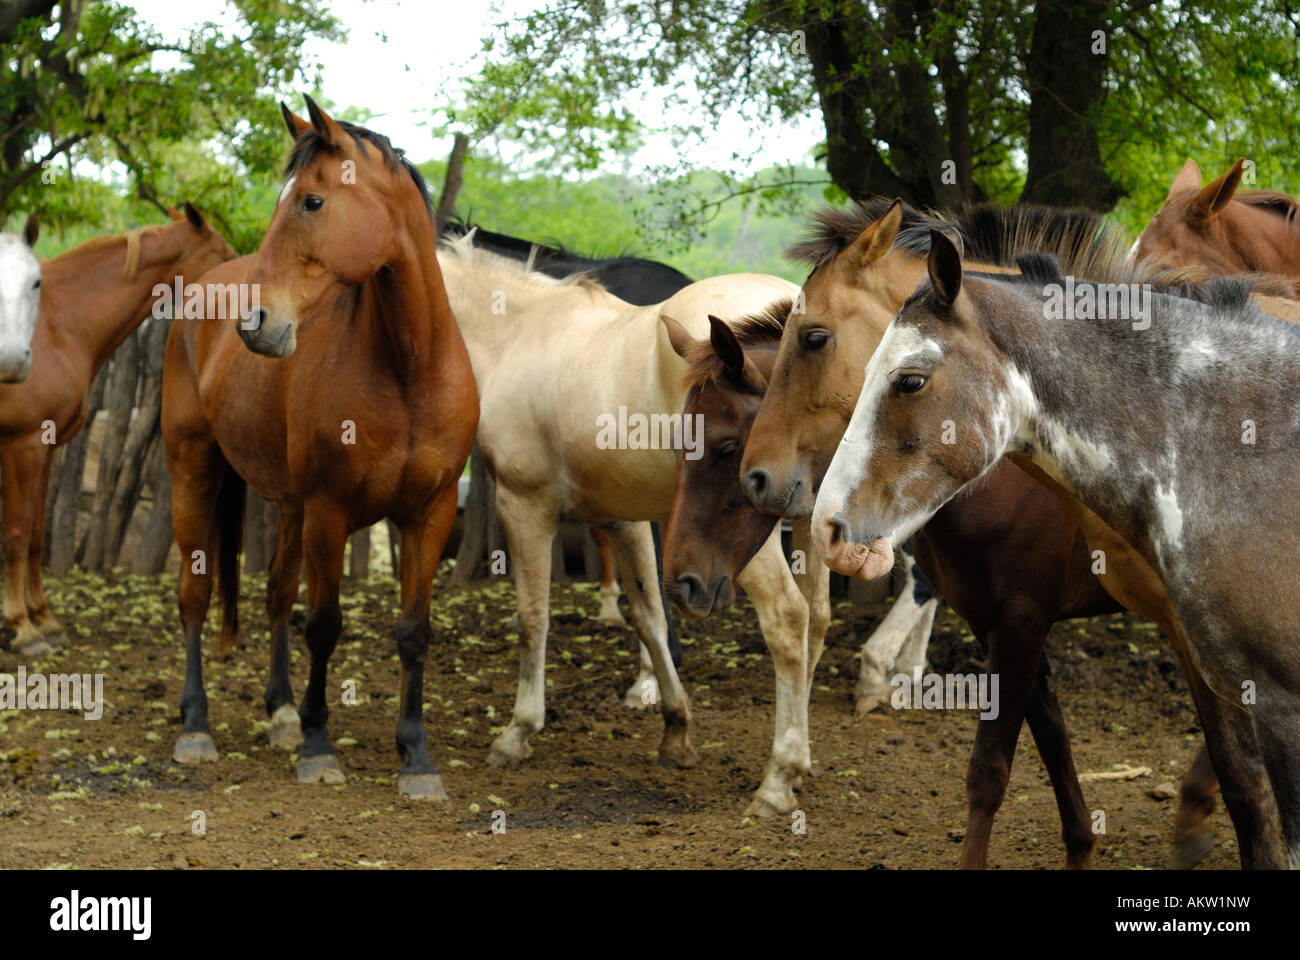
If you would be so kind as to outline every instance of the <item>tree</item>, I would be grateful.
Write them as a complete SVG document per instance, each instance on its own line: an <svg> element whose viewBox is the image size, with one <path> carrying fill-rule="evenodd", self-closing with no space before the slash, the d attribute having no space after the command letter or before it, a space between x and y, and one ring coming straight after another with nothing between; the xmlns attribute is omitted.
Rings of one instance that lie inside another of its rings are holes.
<svg viewBox="0 0 1300 960"><path fill-rule="evenodd" d="M1155 166L1150 160L1207 150L1268 153L1278 178L1287 172L1280 161L1294 139L1297 12L1275 0L1110 3L1099 0L674 0L615 5L595 0L569 0L503 24L484 42L490 61L468 89L467 107L458 115L474 129L529 142L532 162L554 168L588 170L603 151L623 148L633 139L638 120L613 107L648 81L662 87L669 103L691 107L699 119L674 131L683 142L707 135L712 123L737 104L748 105L759 144L764 126L776 119L819 114L826 133L818 151L835 186L854 199L882 193L925 205L950 205L986 199L1076 205L1105 212L1130 192L1140 194L1148 218L1177 164ZM784 185L770 182L732 190L778 192Z"/></svg>
<svg viewBox="0 0 1300 960"><path fill-rule="evenodd" d="M310 37L338 38L342 35L324 0L231 0L239 12L240 29L227 34L211 23L197 24L187 37L164 39L129 8L107 0L68 0L58 3L29 0L0 0L0 126L4 131L0 154L0 218L19 206L39 209L45 222L61 227L97 217L94 199L72 183L76 161L86 160L102 168L115 160L127 167L132 193L160 212L184 199L195 200L236 248L254 247L264 227L264 210L249 208L249 181L262 182L282 162L285 142L275 97L311 71L303 47Z"/></svg>

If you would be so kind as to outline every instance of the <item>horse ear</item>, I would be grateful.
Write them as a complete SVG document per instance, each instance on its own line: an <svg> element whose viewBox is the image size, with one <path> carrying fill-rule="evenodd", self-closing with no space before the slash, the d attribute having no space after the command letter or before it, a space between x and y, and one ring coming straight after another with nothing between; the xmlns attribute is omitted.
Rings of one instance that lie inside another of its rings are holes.
<svg viewBox="0 0 1300 960"><path fill-rule="evenodd" d="M30 247L34 247L36 241L39 235L39 222L35 210L29 214L24 225L22 236L25 243Z"/></svg>
<svg viewBox="0 0 1300 960"><path fill-rule="evenodd" d="M842 255L844 263L854 274L876 262L891 249L901 224L902 212L902 201L896 198L885 214L864 229Z"/></svg>
<svg viewBox="0 0 1300 960"><path fill-rule="evenodd" d="M196 230L202 230L205 225L205 220L199 210L188 201L185 201L183 208L185 217Z"/></svg>
<svg viewBox="0 0 1300 960"><path fill-rule="evenodd" d="M168 207L167 210L169 216L172 221L180 221L183 217L182 212L175 207Z"/></svg>
<svg viewBox="0 0 1300 960"><path fill-rule="evenodd" d="M307 105L310 123L312 127L327 145L333 146L339 143L342 130L337 123L322 110L310 96L304 94L304 99Z"/></svg>
<svg viewBox="0 0 1300 960"><path fill-rule="evenodd" d="M722 360L729 379L738 383L743 380L745 364L744 352L734 332L726 322L710 313L708 317L711 328L711 344L716 355Z"/></svg>
<svg viewBox="0 0 1300 960"><path fill-rule="evenodd" d="M1188 209L1189 219L1208 220L1222 211L1231 200L1241 180L1244 170L1244 158L1237 161L1231 168L1200 191L1190 202Z"/></svg>
<svg viewBox="0 0 1300 960"><path fill-rule="evenodd" d="M695 342L693 337L676 320L662 313L660 318L666 329L670 344L677 355L683 359L687 359L687 355L689 350Z"/></svg>
<svg viewBox="0 0 1300 960"><path fill-rule="evenodd" d="M1200 189L1202 182L1202 175L1200 169L1193 159L1188 158L1172 182L1166 201L1167 202L1176 196L1187 191Z"/></svg>
<svg viewBox="0 0 1300 960"><path fill-rule="evenodd" d="M961 253L951 239L942 231L930 229L931 241L927 264L927 268L931 285L938 300L945 307L951 307L955 301L960 290L962 275Z"/></svg>
<svg viewBox="0 0 1300 960"><path fill-rule="evenodd" d="M311 124L307 121L292 112L284 102L280 102L279 105L286 127L291 135L295 140L303 133L311 128Z"/></svg>

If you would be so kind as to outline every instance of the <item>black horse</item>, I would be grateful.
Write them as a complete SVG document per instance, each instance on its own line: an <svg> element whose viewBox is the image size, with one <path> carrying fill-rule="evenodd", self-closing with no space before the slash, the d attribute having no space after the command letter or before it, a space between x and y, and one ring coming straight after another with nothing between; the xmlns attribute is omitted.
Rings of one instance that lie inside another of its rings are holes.
<svg viewBox="0 0 1300 960"><path fill-rule="evenodd" d="M644 306L663 302L694 281L671 266L655 261L627 256L600 259L585 257L564 249L535 243L508 235L486 230L459 220L452 220L439 225L439 236L460 237L474 230L474 246L526 263L532 268L549 276L561 278L580 272L588 273L611 293L633 305ZM669 647L674 666L681 667L682 652L673 610L660 589L661 599L667 621ZM658 523L651 523L660 585L663 578L661 531Z"/></svg>

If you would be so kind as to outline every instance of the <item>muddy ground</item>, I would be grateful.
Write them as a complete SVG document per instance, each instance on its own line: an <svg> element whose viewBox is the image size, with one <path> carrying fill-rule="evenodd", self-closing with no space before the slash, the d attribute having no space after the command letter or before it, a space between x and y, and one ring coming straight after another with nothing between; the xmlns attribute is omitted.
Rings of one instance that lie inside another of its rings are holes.
<svg viewBox="0 0 1300 960"><path fill-rule="evenodd" d="M503 581L477 591L450 588L443 573L434 589L435 644L425 687L431 754L443 771L449 803L419 805L397 795L394 740L398 665L392 633L398 605L391 580L345 585L345 632L332 663L331 684L356 681L356 704L332 702L331 732L348 779L344 786L297 785L289 755L267 745L262 700L270 648L261 581L244 578L244 643L226 663L207 663L208 692L220 763L192 770L170 762L185 664L175 610L175 577L73 575L47 584L52 606L70 628L71 645L28 670L104 673L108 706L98 722L71 712L0 710L0 868L441 867L950 868L957 862L965 816L964 777L977 717L967 712L901 711L855 723L852 717L857 650L888 607L837 604L812 702L813 757L822 770L801 792L807 833L795 836L788 821L742 817L769 754L772 728L773 671L747 601L707 621L686 621L683 680L694 704L700 763L686 772L659 768L653 762L662 720L620 705L637 663L631 630L597 626L594 584L556 585L548 666L548 721L526 766L506 771L485 764L490 742L511 713L516 672L512 585ZM1107 818L1093 863L1115 869L1166 869L1175 800L1154 800L1147 791L1182 777L1202 741L1179 669L1160 632L1144 620L1118 615L1056 626L1048 650L1081 773L1145 766L1154 772L1134 780L1084 783L1086 803ZM995 825L989 863L993 868L1058 868L1065 860L1052 791L1027 728L1022 733L1007 797ZM940 673L978 670L985 654L957 617L942 610L929 654L930 669ZM1220 840L1202 867L1237 867L1230 823L1220 806L1211 819ZM296 611L292 678L297 696L305 689L307 660ZM0 672L15 672L17 657L0 649ZM490 830L496 810L505 811L505 834ZM194 812L202 810L207 833L193 832Z"/></svg>

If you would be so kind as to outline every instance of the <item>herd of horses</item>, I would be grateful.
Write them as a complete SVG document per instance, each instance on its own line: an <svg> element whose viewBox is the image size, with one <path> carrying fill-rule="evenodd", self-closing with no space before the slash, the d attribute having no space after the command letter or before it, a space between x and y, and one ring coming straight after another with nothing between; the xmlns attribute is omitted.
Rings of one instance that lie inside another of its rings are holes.
<svg viewBox="0 0 1300 960"><path fill-rule="evenodd" d="M905 550L906 587L862 651L856 710L864 714L887 700L890 676L920 668L940 595L971 625L1001 683L997 715L979 721L967 779L968 815L960 865L980 869L1026 719L1057 795L1068 867L1088 867L1095 841L1043 645L1053 622L1128 609L1161 625L1179 656L1207 742L1183 782L1173 862L1193 866L1213 844L1205 820L1220 790L1246 867L1300 867L1300 649L1287 625L1300 616L1294 572L1300 517L1291 485L1300 460L1300 335L1291 324L1300 290L1300 209L1282 193L1240 189L1241 161L1207 186L1189 159L1160 210L1131 248L1093 213L1023 206L926 213L882 198L822 212L792 255L812 268L802 287L768 275L734 274L694 282L664 265L626 259L594 261L459 225L438 236L422 176L382 134L331 118L308 98L306 119L282 108L293 143L282 190L257 253L240 258L190 203L168 223L92 241L41 264L33 255L37 224L0 238L0 453L3 468L5 612L17 654L34 661L65 641L41 589L44 502L54 449L83 428L92 378L151 310L160 284L257 291L251 308L233 318L207 300L175 312L166 347L161 421L181 565L178 600L187 662L175 762L217 761L203 680L202 630L215 585L223 598L218 655L237 642L241 538L248 485L278 504L279 527L266 590L273 649L265 698L271 744L296 752L298 781L336 783L345 779L328 734L327 666L343 627L339 599L345 545L352 532L388 518L400 533L398 791L415 799L447 796L429 749L421 706L433 577L457 512L457 485L475 441L492 476L516 591L521 662L514 715L490 748L493 764L524 762L543 723L552 541L562 520L589 523L615 561L643 657L626 703L654 702L665 721L658 763L695 765L695 726L664 596L685 615L703 617L732 603L738 586L750 596L777 675L772 753L748 813L787 814L810 767L809 693L830 618L830 572L871 580L890 573ZM608 450L596 442L599 419L620 410L703 418L703 456L658 444ZM1144 323L1099 310L1047 320L1050 292L1069 287L1101 305L1116 284L1152 291ZM308 684L297 706L289 672L290 615L306 567ZM791 523L797 564L782 549L782 517Z"/></svg>

